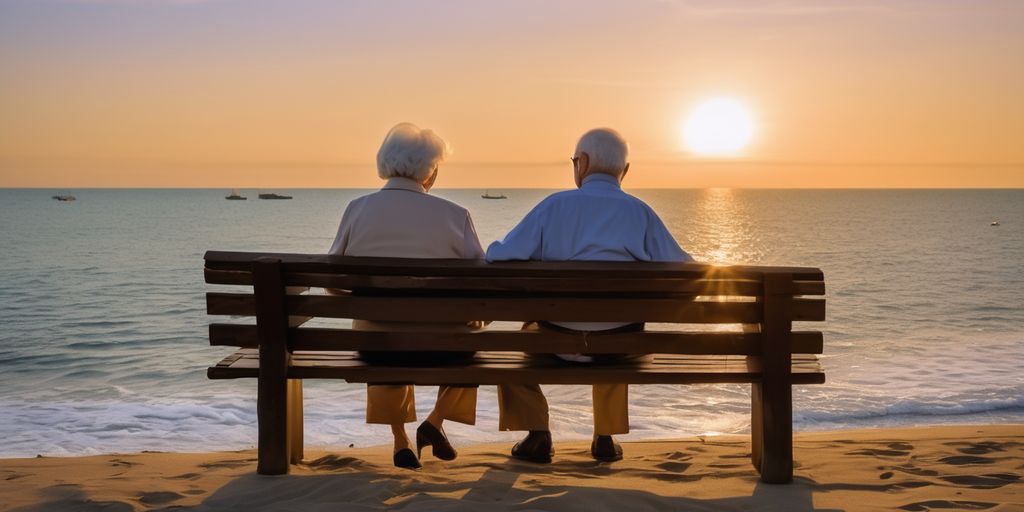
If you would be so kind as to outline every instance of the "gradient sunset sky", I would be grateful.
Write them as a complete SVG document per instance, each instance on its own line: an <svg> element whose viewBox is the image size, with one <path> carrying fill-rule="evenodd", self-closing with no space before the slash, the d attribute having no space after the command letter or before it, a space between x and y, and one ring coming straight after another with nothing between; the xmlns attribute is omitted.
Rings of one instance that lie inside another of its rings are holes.
<svg viewBox="0 0 1024 512"><path fill-rule="evenodd" d="M571 185L569 159L578 136L591 127L614 126L630 140L633 164L627 186L648 187L1024 187L1024 2L952 1L850 2L808 1L489 1L0 0L0 187L375 187L374 154L389 127L404 120L437 130L455 149L439 176L438 187L563 187ZM748 108L757 125L754 140L741 154L715 158L692 154L682 142L682 122L702 100L723 96L734 98Z"/></svg>

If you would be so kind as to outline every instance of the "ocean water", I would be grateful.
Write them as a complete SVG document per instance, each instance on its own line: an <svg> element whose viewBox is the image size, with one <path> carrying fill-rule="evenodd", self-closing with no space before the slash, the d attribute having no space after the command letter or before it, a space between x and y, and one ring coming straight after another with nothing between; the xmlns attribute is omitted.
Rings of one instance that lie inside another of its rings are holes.
<svg viewBox="0 0 1024 512"><path fill-rule="evenodd" d="M255 380L208 381L204 369L231 351L208 346L201 256L207 249L318 252L328 248L346 203L367 190L291 190L292 201L255 201L224 201L225 190L73 190L79 201L64 204L50 199L50 190L0 190L0 457L158 450L192 451L248 448L256 443ZM708 190L632 190L657 210L682 246L700 260L723 263L807 265L825 270L828 306L823 362L828 384L796 387L794 411L797 430L950 423L1024 422L1024 190ZM749 432L749 385L636 386L631 391L632 439ZM388 428L363 424L365 387L338 382L309 382L306 386L307 446L361 446L389 442ZM477 190L440 190L435 193L469 208L484 245L501 236L550 190L505 190L508 201L486 201ZM591 429L590 394L587 387L548 386L555 439L589 437ZM514 440L518 434L496 432L497 410L493 387L481 387L477 426L449 425L448 430L455 443ZM434 388L416 392L421 419L433 404Z"/></svg>

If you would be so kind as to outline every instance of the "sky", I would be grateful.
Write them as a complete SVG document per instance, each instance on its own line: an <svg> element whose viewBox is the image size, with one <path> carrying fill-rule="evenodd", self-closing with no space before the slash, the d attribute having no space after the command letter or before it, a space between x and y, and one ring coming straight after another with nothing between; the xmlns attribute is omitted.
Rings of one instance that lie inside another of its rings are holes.
<svg viewBox="0 0 1024 512"><path fill-rule="evenodd" d="M373 158L389 127L403 120L436 130L454 149L438 176L437 187L571 187L570 157L579 136L592 127L616 127L631 143L630 187L1024 187L1024 2L918 0L838 2L822 0L702 1L664 0L376 1L314 0L0 0L0 187L378 187ZM751 143L734 155L701 155L683 143L683 122L704 100L729 97L746 107L757 129Z"/></svg>

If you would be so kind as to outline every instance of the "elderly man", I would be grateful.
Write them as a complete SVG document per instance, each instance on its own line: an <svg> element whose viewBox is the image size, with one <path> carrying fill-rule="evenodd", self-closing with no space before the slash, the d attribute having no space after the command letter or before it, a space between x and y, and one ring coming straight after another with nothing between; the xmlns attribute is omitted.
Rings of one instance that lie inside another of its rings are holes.
<svg viewBox="0 0 1024 512"><path fill-rule="evenodd" d="M438 168L446 153L446 143L431 130L423 130L409 123L400 123L389 132L377 155L378 176L387 181L381 190L351 201L344 213L329 254L377 257L481 259L484 255L468 211L456 204L428 194L437 176ZM390 425L394 436L394 465L415 470L421 467L418 457L424 446L431 446L434 455L444 460L452 460L458 455L445 436L442 424L445 420L474 424L477 389L472 387L441 386L434 409L416 431L417 453L412 451L403 423L416 421L413 385L370 385L368 389L366 423ZM363 359L371 363L411 365L434 364L471 358L473 353L389 352L362 352ZM362 330L447 330L462 331L480 328L479 323L461 324L436 324L410 323L383 325L376 322L354 319L352 328Z"/></svg>
<svg viewBox="0 0 1024 512"><path fill-rule="evenodd" d="M491 243L486 255L488 261L523 260L561 261L572 260L626 261L692 261L691 257L681 249L655 212L640 200L624 192L620 186L629 168L627 142L612 129L594 129L583 135L572 158L577 189L553 194L542 201L502 240ZM503 385L498 388L500 430L526 430L530 433L512 449L512 457L535 462L550 462L554 452L549 427L548 405L539 385ZM592 456L601 462L622 459L622 447L614 442L613 435L628 433L627 386L623 384L593 385L594 436L591 448ZM548 329L566 331L619 331L642 330L644 324L559 322L551 319L526 325L523 329ZM612 362L615 356L558 355L575 363ZM618 362L629 362L629 358L619 357Z"/></svg>

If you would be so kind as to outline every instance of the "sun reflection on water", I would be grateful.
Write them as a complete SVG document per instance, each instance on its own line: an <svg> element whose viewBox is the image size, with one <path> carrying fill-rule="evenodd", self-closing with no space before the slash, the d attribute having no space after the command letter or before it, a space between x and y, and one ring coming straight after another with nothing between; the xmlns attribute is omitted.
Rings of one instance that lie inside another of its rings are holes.
<svg viewBox="0 0 1024 512"><path fill-rule="evenodd" d="M704 190L694 224L698 243L693 248L693 256L699 261L716 265L743 264L756 264L762 259L764 252L749 212L749 202L737 197L743 192L728 188L712 188Z"/></svg>

